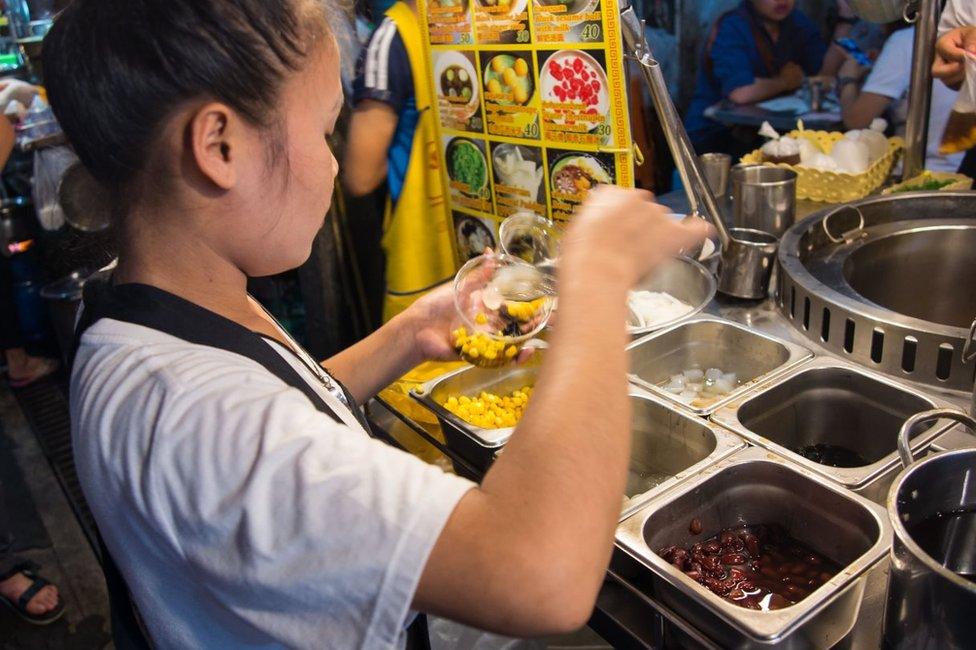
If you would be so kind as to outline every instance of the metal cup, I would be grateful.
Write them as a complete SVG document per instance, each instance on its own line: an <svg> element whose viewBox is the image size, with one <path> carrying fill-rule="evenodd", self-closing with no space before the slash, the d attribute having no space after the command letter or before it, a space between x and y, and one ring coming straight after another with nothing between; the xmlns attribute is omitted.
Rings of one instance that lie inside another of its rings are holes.
<svg viewBox="0 0 976 650"><path fill-rule="evenodd" d="M761 231L780 237L794 224L796 215L796 190L797 174L791 170L777 167L763 166L740 166L732 170L733 221L734 227Z"/></svg>
<svg viewBox="0 0 976 650"><path fill-rule="evenodd" d="M766 232L749 229L732 228L729 232L732 238L727 248L723 250L718 270L719 283L718 290L725 295L746 299L764 299L768 293L779 242L778 238Z"/></svg>
<svg viewBox="0 0 976 650"><path fill-rule="evenodd" d="M811 111L815 112L819 112L823 109L824 89L824 81L820 78L810 78L806 81L809 98L809 102Z"/></svg>
<svg viewBox="0 0 976 650"><path fill-rule="evenodd" d="M713 195L717 198L724 197L728 191L728 183L731 166L731 155L720 153L707 153L700 156L704 175L707 183Z"/></svg>

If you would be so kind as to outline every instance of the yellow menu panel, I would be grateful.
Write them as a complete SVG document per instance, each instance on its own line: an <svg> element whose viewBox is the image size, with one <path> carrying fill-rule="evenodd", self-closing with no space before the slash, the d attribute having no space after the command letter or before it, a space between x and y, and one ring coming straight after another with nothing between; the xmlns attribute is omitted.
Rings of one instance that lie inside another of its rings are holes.
<svg viewBox="0 0 976 650"><path fill-rule="evenodd" d="M602 183L633 187L633 154L617 0L419 0L418 10L425 35L431 81L440 132L443 181L453 215L460 262L480 254L487 246L498 248L498 225L507 217L518 212L529 212L559 220L567 220L594 185Z"/></svg>

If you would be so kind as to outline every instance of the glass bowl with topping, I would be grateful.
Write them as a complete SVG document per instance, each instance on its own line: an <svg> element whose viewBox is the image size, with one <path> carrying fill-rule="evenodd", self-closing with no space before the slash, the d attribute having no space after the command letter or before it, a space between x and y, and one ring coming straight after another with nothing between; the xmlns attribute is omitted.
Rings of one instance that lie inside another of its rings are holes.
<svg viewBox="0 0 976 650"><path fill-rule="evenodd" d="M459 270L454 283L454 296L456 309L460 318L460 326L452 332L452 341L457 352L462 359L478 367L495 368L513 362L526 343L541 333L548 323L552 312L554 301L552 280L536 267L516 257L504 254L489 253L470 260Z"/></svg>

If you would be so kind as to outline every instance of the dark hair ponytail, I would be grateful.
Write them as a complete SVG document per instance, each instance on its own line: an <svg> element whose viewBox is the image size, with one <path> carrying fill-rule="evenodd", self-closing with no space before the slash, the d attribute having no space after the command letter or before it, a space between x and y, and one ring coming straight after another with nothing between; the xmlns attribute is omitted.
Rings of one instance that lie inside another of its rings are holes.
<svg viewBox="0 0 976 650"><path fill-rule="evenodd" d="M184 102L202 97L226 103L254 125L265 127L273 124L280 87L288 72L300 70L315 38L328 32L324 18L311 12L307 0L73 0L56 20L44 43L45 80L51 104L68 138L91 174L117 196L122 196L144 167L166 118Z"/></svg>

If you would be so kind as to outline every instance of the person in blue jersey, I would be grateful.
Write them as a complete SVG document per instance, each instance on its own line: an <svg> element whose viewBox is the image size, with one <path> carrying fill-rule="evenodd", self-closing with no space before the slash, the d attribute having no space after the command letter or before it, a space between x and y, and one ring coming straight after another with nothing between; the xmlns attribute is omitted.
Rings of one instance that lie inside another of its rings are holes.
<svg viewBox="0 0 976 650"><path fill-rule="evenodd" d="M822 68L827 48L820 30L806 15L795 7L795 0L743 0L738 7L719 18L708 39L699 68L696 90L685 120L685 124L693 144L699 153L716 151L740 155L752 148L751 136L739 137L729 128L705 116L706 109L724 99L740 104L753 104L796 90L802 85L805 76L816 75Z"/></svg>
<svg viewBox="0 0 976 650"><path fill-rule="evenodd" d="M422 35L414 3L398 1L389 7L361 57L358 76L354 84L354 110L344 164L344 185L355 197L370 194L386 183L388 188L383 231L383 248L386 255L386 291L383 320L388 321L433 287L450 279L456 269L452 240L451 220L440 179L440 166L430 83L427 77Z"/></svg>

